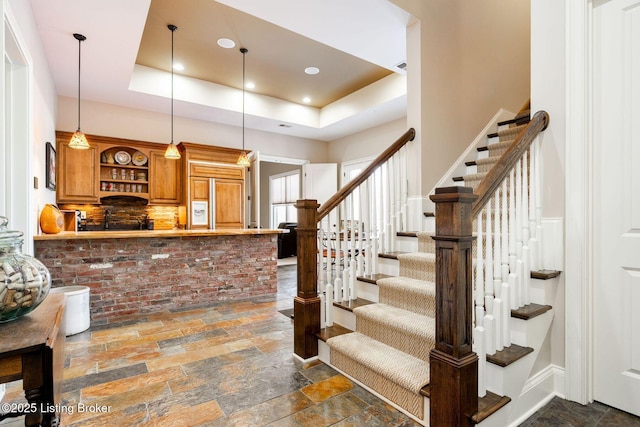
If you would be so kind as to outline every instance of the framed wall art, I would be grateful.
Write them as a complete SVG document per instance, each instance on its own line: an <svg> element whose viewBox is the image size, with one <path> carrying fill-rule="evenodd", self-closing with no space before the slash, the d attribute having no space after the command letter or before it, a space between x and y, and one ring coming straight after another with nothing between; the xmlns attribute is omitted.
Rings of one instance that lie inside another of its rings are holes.
<svg viewBox="0 0 640 427"><path fill-rule="evenodd" d="M51 190L56 191L56 152L53 146L49 141L46 144L46 166L45 164L46 187Z"/></svg>

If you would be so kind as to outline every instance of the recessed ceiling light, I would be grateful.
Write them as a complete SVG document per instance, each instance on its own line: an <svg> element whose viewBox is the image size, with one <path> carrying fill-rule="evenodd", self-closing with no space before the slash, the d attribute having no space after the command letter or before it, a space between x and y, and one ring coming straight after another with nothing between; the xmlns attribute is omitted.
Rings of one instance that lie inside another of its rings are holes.
<svg viewBox="0 0 640 427"><path fill-rule="evenodd" d="M184 66L182 64L178 63L177 63L173 65L173 69L178 71L182 71L184 70Z"/></svg>
<svg viewBox="0 0 640 427"><path fill-rule="evenodd" d="M320 72L319 68L311 66L312 67L309 67L305 68L305 73L309 74L310 75L314 75L319 73Z"/></svg>
<svg viewBox="0 0 640 427"><path fill-rule="evenodd" d="M232 48L234 48L236 45L234 41L230 39L226 38L221 38L217 40L217 44L221 47L229 49Z"/></svg>
<svg viewBox="0 0 640 427"><path fill-rule="evenodd" d="M309 97L304 97L303 100L304 103L309 103L311 102L311 98Z"/></svg>
<svg viewBox="0 0 640 427"><path fill-rule="evenodd" d="M245 87L247 87L245 88L250 90L255 89L255 84L252 82L247 82L245 86Z"/></svg>

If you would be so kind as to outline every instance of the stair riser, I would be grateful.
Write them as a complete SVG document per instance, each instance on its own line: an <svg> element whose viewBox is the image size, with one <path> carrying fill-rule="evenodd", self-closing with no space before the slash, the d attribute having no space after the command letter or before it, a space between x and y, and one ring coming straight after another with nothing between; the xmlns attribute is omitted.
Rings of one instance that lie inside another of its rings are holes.
<svg viewBox="0 0 640 427"><path fill-rule="evenodd" d="M399 276L400 269L399 268L399 263L397 259L378 258L378 268L377 273L387 274L391 276Z"/></svg>
<svg viewBox="0 0 640 427"><path fill-rule="evenodd" d="M334 324L336 323L349 329L352 331L356 331L356 318L353 312L337 307L333 306L332 308L333 320Z"/></svg>
<svg viewBox="0 0 640 427"><path fill-rule="evenodd" d="M356 283L358 291L357 296L363 299L374 302L379 302L379 288L377 285L366 282L361 281L357 280Z"/></svg>
<svg viewBox="0 0 640 427"><path fill-rule="evenodd" d="M418 251L418 242L415 237L401 236L396 236L395 246L396 250L402 252L414 252Z"/></svg>

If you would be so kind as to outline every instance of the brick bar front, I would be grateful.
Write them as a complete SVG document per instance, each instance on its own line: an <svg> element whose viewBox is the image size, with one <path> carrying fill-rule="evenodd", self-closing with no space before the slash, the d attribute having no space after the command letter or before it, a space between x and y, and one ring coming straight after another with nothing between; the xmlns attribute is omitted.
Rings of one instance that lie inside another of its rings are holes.
<svg viewBox="0 0 640 427"><path fill-rule="evenodd" d="M78 232L73 238L43 239L34 238L35 256L50 269L53 287L77 285L90 287L90 305L91 321L93 325L108 323L139 315L162 311L204 306L216 302L277 293L277 247L276 234L261 234L170 236L115 238L83 238Z"/></svg>

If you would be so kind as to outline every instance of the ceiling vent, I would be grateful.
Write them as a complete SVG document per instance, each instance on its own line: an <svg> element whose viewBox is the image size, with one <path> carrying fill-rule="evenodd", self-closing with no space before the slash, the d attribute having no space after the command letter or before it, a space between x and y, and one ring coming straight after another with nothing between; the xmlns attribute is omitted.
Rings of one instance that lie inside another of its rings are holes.
<svg viewBox="0 0 640 427"><path fill-rule="evenodd" d="M404 61L396 65L396 69L397 68L401 70L406 71L407 64Z"/></svg>

